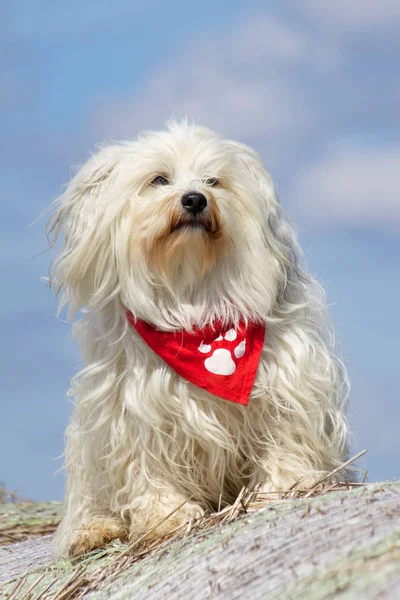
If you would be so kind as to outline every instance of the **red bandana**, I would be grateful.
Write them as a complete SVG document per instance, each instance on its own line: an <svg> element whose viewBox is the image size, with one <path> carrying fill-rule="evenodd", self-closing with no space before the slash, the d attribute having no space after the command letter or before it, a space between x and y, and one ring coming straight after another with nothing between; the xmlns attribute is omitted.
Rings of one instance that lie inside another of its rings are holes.
<svg viewBox="0 0 400 600"><path fill-rule="evenodd" d="M264 341L265 326L248 323L247 327L241 322L238 328L222 328L207 326L200 330L193 332L180 331L176 332L163 332L146 322L135 318L129 310L126 315L129 321L150 348L177 373L188 381L205 390L217 396L238 404L247 405L257 370Z"/></svg>

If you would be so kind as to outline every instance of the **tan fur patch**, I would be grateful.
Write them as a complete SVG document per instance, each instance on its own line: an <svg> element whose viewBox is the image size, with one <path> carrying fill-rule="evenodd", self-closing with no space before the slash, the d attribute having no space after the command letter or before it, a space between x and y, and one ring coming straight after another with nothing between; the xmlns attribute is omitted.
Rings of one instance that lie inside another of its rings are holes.
<svg viewBox="0 0 400 600"><path fill-rule="evenodd" d="M214 267L220 255L224 252L231 242L224 234L219 208L213 199L209 197L209 207L206 215L198 228L191 227L191 223L176 204L175 198L170 198L163 207L165 214L165 226L159 233L151 245L145 249L151 268L162 276L167 277L179 266L180 261L185 259L185 253L195 253L198 264L198 273L201 278Z"/></svg>
<svg viewBox="0 0 400 600"><path fill-rule="evenodd" d="M109 517L97 520L93 522L87 527L83 527L76 531L76 538L69 548L69 557L75 557L80 556L105 545L111 541L118 538L122 541L128 539L128 531L126 526L122 520Z"/></svg>

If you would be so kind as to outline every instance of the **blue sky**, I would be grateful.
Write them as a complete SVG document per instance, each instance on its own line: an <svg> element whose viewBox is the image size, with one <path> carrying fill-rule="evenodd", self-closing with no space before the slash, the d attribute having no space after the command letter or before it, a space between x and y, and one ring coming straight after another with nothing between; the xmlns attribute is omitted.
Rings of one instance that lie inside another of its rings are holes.
<svg viewBox="0 0 400 600"><path fill-rule="evenodd" d="M46 244L43 219L29 227L70 178L71 168L82 163L99 142L134 137L141 129L161 127L167 118L187 116L256 148L277 184L282 204L297 224L311 271L325 284L353 388L350 409L354 452L369 448L359 466L368 469L370 481L400 477L399 454L400 387L398 362L400 329L397 316L400 291L400 81L397 74L400 61L400 5L397 0L337 0L328 4L319 0L261 1L204 0L199 9L189 2L152 0L142 3L129 0L67 2L9 0L2 4L0 54L0 182L2 210L0 248L2 292L0 296L2 388L0 403L0 482L34 499L61 499L63 491L63 474L53 475L60 466L64 430L71 410L66 394L70 379L80 366L79 354L71 339L70 325L55 317L56 303L39 279L47 274L50 255L39 254Z"/></svg>

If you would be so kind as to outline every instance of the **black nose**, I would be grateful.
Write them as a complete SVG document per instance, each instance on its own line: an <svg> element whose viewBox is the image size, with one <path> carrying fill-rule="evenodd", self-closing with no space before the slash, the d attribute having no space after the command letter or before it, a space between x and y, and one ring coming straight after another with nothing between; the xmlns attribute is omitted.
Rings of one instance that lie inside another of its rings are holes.
<svg viewBox="0 0 400 600"><path fill-rule="evenodd" d="M181 199L181 203L185 210L192 214L192 215L196 215L203 211L207 205L207 200L204 194L197 192L188 192L183 195Z"/></svg>

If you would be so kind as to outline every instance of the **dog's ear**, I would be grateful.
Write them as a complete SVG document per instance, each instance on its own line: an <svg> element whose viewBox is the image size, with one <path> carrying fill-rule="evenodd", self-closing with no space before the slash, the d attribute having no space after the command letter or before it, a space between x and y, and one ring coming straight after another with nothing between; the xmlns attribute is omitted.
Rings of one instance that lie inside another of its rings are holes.
<svg viewBox="0 0 400 600"><path fill-rule="evenodd" d="M280 205L275 186L269 174L264 167L258 154L246 145L229 140L227 145L236 152L236 157L244 171L250 178L252 183L252 188L257 197L257 203L262 215L262 220L264 224L265 242L271 252L278 261L281 273L281 287L282 293L286 290L288 281L301 277L298 268L299 255L301 251L297 241L297 232Z"/></svg>
<svg viewBox="0 0 400 600"><path fill-rule="evenodd" d="M257 204L261 212L261 217L268 231L283 247L292 245L293 229L279 203L278 196L273 182L269 174L264 167L260 158L257 153L247 146L238 142L228 141L229 146L235 150L236 157L245 173L250 179L252 192L256 197ZM268 235L267 244L271 239L271 235Z"/></svg>
<svg viewBox="0 0 400 600"><path fill-rule="evenodd" d="M55 202L57 208L47 224L47 232L51 247L55 244L61 232L63 239L63 249L53 263L50 276L50 285L54 287L57 294L63 293L60 308L69 303L70 307L69 316L73 315L79 308L91 305L101 298L106 298L114 293L117 285L116 270L113 266L114 257L112 251L110 219L110 206L114 199L112 190L116 184L126 147L116 145L102 149L83 166L71 181L62 195Z"/></svg>
<svg viewBox="0 0 400 600"><path fill-rule="evenodd" d="M229 140L227 143L230 149L234 149L237 158L245 172L249 175L253 182L255 189L259 191L259 194L262 200L261 205L263 212L275 207L278 203L278 199L273 182L269 174L265 169L260 158L256 152L244 144L234 141Z"/></svg>

